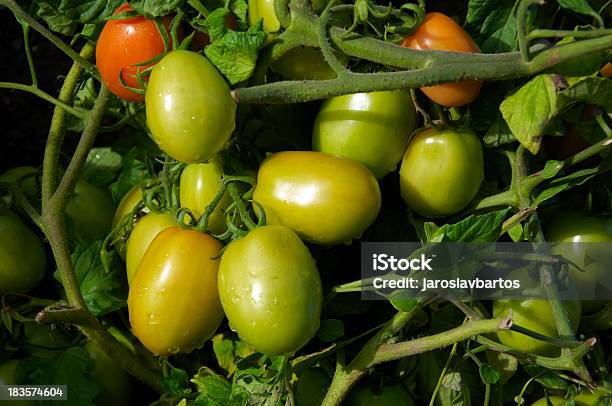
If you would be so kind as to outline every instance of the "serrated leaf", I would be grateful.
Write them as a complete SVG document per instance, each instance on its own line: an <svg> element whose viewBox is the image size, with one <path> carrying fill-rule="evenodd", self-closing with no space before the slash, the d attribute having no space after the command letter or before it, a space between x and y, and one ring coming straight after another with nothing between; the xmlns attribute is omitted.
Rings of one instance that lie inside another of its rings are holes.
<svg viewBox="0 0 612 406"><path fill-rule="evenodd" d="M539 150L542 136L551 119L557 115L557 90L555 82L555 75L542 74L537 76L523 86L515 93L504 100L500 106L500 110L511 131L520 143L535 156Z"/></svg>
<svg viewBox="0 0 612 406"><path fill-rule="evenodd" d="M448 372L443 378L441 383L443 387L459 392L462 388L462 383L461 374L458 372Z"/></svg>
<svg viewBox="0 0 612 406"><path fill-rule="evenodd" d="M236 359L244 358L255 353L255 349L251 345L244 341L243 341L236 337L228 336L225 334L217 334L212 340L213 348L218 364L231 375L236 370Z"/></svg>
<svg viewBox="0 0 612 406"><path fill-rule="evenodd" d="M177 368L169 364L168 363L169 371L168 375L163 377L162 382L162 389L169 394L176 395L180 396L191 392L189 385L189 376L185 370Z"/></svg>
<svg viewBox="0 0 612 406"><path fill-rule="evenodd" d="M231 9L232 13L236 15L240 21L245 22L247 21L248 3L244 0L235 0L231 2Z"/></svg>
<svg viewBox="0 0 612 406"><path fill-rule="evenodd" d="M199 370L198 374L190 381L195 384L200 395L196 399L196 404L211 406L239 405L241 402L235 399L231 399L232 389L231 383L221 376L208 369Z"/></svg>
<svg viewBox="0 0 612 406"><path fill-rule="evenodd" d="M506 122L500 114L498 116L494 123L487 131L483 138L483 141L486 147L491 148L496 148L500 146L515 142L517 139L511 131Z"/></svg>
<svg viewBox="0 0 612 406"><path fill-rule="evenodd" d="M115 182L114 182L109 185L109 189L115 202L119 202L121 199L133 186L138 185L145 175L146 167L144 163L136 158L138 151L134 148L123 156L121 164L121 171Z"/></svg>
<svg viewBox="0 0 612 406"><path fill-rule="evenodd" d="M228 80L232 84L236 84L249 78L254 71L259 50L263 45L267 35L263 30L262 21L252 26L245 32L241 32L229 30L220 38L205 48L205 54L211 61Z"/></svg>
<svg viewBox="0 0 612 406"><path fill-rule="evenodd" d="M551 182L550 183L547 188L540 192L534 200L534 205L539 205L545 201L550 199L560 193L583 184L594 177L602 173L609 171L611 169L608 165L607 167L601 167L579 170L565 177L556 179Z"/></svg>
<svg viewBox="0 0 612 406"><path fill-rule="evenodd" d="M500 236L503 223L508 213L509 208L480 215L472 215L457 223L444 225L438 229L431 239L432 242L493 242L498 240Z"/></svg>
<svg viewBox="0 0 612 406"><path fill-rule="evenodd" d="M514 357L507 354L494 351L487 351L486 354L487 361L494 366L494 368L500 372L500 383L505 384L515 373L517 369L518 365L518 360Z"/></svg>
<svg viewBox="0 0 612 406"><path fill-rule="evenodd" d="M562 91L558 95L558 110L564 109L577 102L583 102L596 105L601 106L608 112L612 111L612 97L609 96L612 94L612 80L599 77L585 77L570 82L570 86Z"/></svg>
<svg viewBox="0 0 612 406"><path fill-rule="evenodd" d="M517 22L513 12L516 0L470 0L468 4L468 10L465 22L465 28L475 39L480 46L483 53L495 53L508 52L516 49Z"/></svg>
<svg viewBox="0 0 612 406"><path fill-rule="evenodd" d="M94 148L90 150L84 164L81 177L90 183L104 187L115 178L117 172L121 169L122 159L121 155L115 152L109 147L104 147L100 148Z"/></svg>
<svg viewBox="0 0 612 406"><path fill-rule="evenodd" d="M204 21L202 25L207 28L208 34L212 43L218 40L223 37L228 30L226 26L226 18L230 11L224 8L218 8L209 14Z"/></svg>
<svg viewBox="0 0 612 406"><path fill-rule="evenodd" d="M326 320L321 320L317 335L320 340L324 342L331 342L336 340L344 335L344 325L341 320L333 319L328 319Z"/></svg>
<svg viewBox="0 0 612 406"><path fill-rule="evenodd" d="M85 24L96 24L104 22L107 17L111 16L116 9L120 6L123 0L84 0L80 1L70 0L34 0L39 7L37 13L49 26L51 30L66 35L73 35L78 23Z"/></svg>
<svg viewBox="0 0 612 406"><path fill-rule="evenodd" d="M557 3L562 7L580 14L589 15L598 19L601 20L601 17L593 9L587 0L557 0Z"/></svg>
<svg viewBox="0 0 612 406"><path fill-rule="evenodd" d="M80 286L81 292L89 310L96 316L101 316L120 309L126 306L127 294L124 266L119 264L115 252L113 255L111 263L110 272L106 273L99 256L100 250L102 245L102 241L97 241L86 247L77 247L74 251L71 256L74 267L77 280ZM57 280L61 280L57 271L53 274Z"/></svg>
<svg viewBox="0 0 612 406"><path fill-rule="evenodd" d="M140 13L152 19L153 18L160 17L170 13L174 12L184 4L184 0L130 0L129 3L131 7Z"/></svg>
<svg viewBox="0 0 612 406"><path fill-rule="evenodd" d="M501 373L487 363L482 363L479 368L479 374L483 382L488 385L493 385L500 381Z"/></svg>
<svg viewBox="0 0 612 406"><path fill-rule="evenodd" d="M76 346L60 352L51 357L30 357L23 360L19 363L16 373L16 380L18 384L41 385L67 385L68 395L66 400L61 402L62 405L71 406L78 406L95 405L94 399L98 393L97 385L88 377L88 372L90 359L86 350L82 347ZM46 401L41 404L53 404L53 401Z"/></svg>

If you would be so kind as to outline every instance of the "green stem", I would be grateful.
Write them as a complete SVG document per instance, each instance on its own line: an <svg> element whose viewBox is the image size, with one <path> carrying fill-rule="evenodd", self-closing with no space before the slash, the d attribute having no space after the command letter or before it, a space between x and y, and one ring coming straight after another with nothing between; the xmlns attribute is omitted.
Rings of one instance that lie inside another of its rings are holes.
<svg viewBox="0 0 612 406"><path fill-rule="evenodd" d="M88 311L78 308L68 308L66 309L44 309L37 314L35 319L38 323L45 324L55 324L62 323L79 325L85 327L90 327L95 328L98 323L92 323L92 318Z"/></svg>
<svg viewBox="0 0 612 406"><path fill-rule="evenodd" d="M349 72L347 68L342 64L334 54L333 48L331 47L327 33L328 22L332 14L331 10L338 0L331 0L326 6L321 14L316 31L318 42L320 48L325 60L339 77Z"/></svg>
<svg viewBox="0 0 612 406"><path fill-rule="evenodd" d="M594 38L606 35L612 34L612 29L600 29L585 31L565 30L543 29L535 29L531 31L527 37L529 41L536 39L547 38L561 38L566 36L570 36L574 38Z"/></svg>
<svg viewBox="0 0 612 406"><path fill-rule="evenodd" d="M95 77L99 80L100 78L96 67L85 58L80 55L53 33L32 17L19 6L15 0L0 0L0 4L6 7L13 12L14 15L29 25L42 35L68 56L82 67L91 75Z"/></svg>
<svg viewBox="0 0 612 406"><path fill-rule="evenodd" d="M526 14L527 10L532 4L537 2L541 2L541 0L521 0L518 6L517 13L517 35L519 48L521 56L523 62L529 62L530 55L529 54L529 48L527 23L527 19Z"/></svg>
<svg viewBox="0 0 612 406"><path fill-rule="evenodd" d="M52 196L56 187L58 167L59 165L58 159L65 132L65 122L66 110L60 107L56 107L53 114L43 161L42 190L42 203L43 209ZM80 77L84 69L80 64L74 62L65 79L57 99L65 103L69 103L72 99ZM95 50L95 46L86 42L80 54L82 58L87 59L92 57Z"/></svg>
<svg viewBox="0 0 612 406"><path fill-rule="evenodd" d="M33 85L28 85L10 82L0 82L0 88L18 90L27 92L33 94L50 103L56 106L56 107L60 107L69 113L81 119L85 117L85 112L77 109L62 101L57 99Z"/></svg>
<svg viewBox="0 0 612 406"><path fill-rule="evenodd" d="M34 63L31 51L29 39L30 25L26 24L22 24L23 37L25 50L31 77L32 86L35 88L38 86L38 80Z"/></svg>

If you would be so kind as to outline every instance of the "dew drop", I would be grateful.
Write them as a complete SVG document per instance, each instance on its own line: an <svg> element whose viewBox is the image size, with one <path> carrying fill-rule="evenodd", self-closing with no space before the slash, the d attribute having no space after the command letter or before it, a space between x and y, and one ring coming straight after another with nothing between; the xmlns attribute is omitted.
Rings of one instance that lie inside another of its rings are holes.
<svg viewBox="0 0 612 406"><path fill-rule="evenodd" d="M242 302L242 301L241 297L237 295L233 295L232 298L232 302L237 304Z"/></svg>

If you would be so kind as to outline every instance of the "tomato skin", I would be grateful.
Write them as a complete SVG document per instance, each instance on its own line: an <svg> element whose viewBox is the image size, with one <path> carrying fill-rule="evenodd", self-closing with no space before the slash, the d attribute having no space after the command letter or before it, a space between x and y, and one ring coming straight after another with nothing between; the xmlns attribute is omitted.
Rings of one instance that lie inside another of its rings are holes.
<svg viewBox="0 0 612 406"><path fill-rule="evenodd" d="M294 232L284 226L267 225L255 228L244 237L231 243L226 249L221 259L218 281L220 299L232 329L236 330L240 337L255 347L258 351L271 356L293 354L308 342L315 334L319 326L323 297L320 277L314 261L308 249Z"/></svg>
<svg viewBox="0 0 612 406"><path fill-rule="evenodd" d="M408 206L417 213L423 216L432 218L448 216L457 213L466 207L476 195L484 178L484 163L482 147L478 138L472 130L466 129L457 130L449 129L440 130L433 128L428 128L420 131L413 136L405 152L400 169L400 189L402 197Z"/></svg>
<svg viewBox="0 0 612 406"><path fill-rule="evenodd" d="M28 293L38 284L44 275L46 267L46 251L44 245L35 233L23 223L19 217L10 211L0 213L0 295L9 292Z"/></svg>
<svg viewBox="0 0 612 406"><path fill-rule="evenodd" d="M609 62L603 66L600 70L600 72L599 72L602 77L608 78L612 78L612 62Z"/></svg>
<svg viewBox="0 0 612 406"><path fill-rule="evenodd" d="M112 229L118 226L126 216L132 212L143 198L141 189L139 185L135 185L124 195L119 203L115 211L112 222Z"/></svg>
<svg viewBox="0 0 612 406"><path fill-rule="evenodd" d="M283 55L276 61L272 65L272 69L284 78L288 80L326 80L336 78L336 73L324 59L320 50L315 48L300 46L292 49ZM341 62L344 62L341 56L340 58Z"/></svg>
<svg viewBox="0 0 612 406"><path fill-rule="evenodd" d="M70 220L77 234L86 240L94 240L104 238L110 231L115 210L115 206L109 192L82 180L77 182L74 190L74 194L70 197L66 209L66 213Z"/></svg>
<svg viewBox="0 0 612 406"><path fill-rule="evenodd" d="M223 168L221 163L218 159L214 159L207 163L189 165L183 170L180 180L180 198L181 206L190 209L196 219L200 218L209 204L220 189L223 176ZM217 234L221 234L227 230L226 219L224 211L231 203L231 199L226 192L221 200L209 218L208 227L211 232Z"/></svg>
<svg viewBox="0 0 612 406"><path fill-rule="evenodd" d="M248 21L249 25L254 25L261 19L263 19L263 28L265 32L270 33L277 32L280 28L280 23L276 16L274 8L274 0L248 0Z"/></svg>
<svg viewBox="0 0 612 406"><path fill-rule="evenodd" d="M168 54L156 65L151 74L145 97L146 104L147 124L155 141L162 150L177 160L188 163L195 163L207 161L224 148L235 126L235 116L236 104L231 96L229 87L211 62L201 55L190 51L178 50Z"/></svg>
<svg viewBox="0 0 612 406"><path fill-rule="evenodd" d="M86 343L84 347L88 353L91 362L89 370L89 374L98 386L98 394L96 397L96 403L100 405L126 406L130 404L132 389L131 377L125 371L118 367L106 353L91 341Z"/></svg>
<svg viewBox="0 0 612 406"><path fill-rule="evenodd" d="M220 260L214 259L220 253L222 246L220 242L209 235L194 231L175 227L162 231L153 241L144 256L130 286L128 297L129 318L135 334L146 348L155 354L165 356L182 352L190 352L211 337L223 319L223 314L217 287L217 273Z"/></svg>
<svg viewBox="0 0 612 406"><path fill-rule="evenodd" d="M592 393L586 391L579 394L574 398L575 406L592 406L596 405L598 401L602 396L604 392L596 391ZM553 406L563 406L567 403L564 398L556 396L552 396L548 398L548 399ZM542 398L532 404L532 406L548 406L546 398Z"/></svg>
<svg viewBox="0 0 612 406"><path fill-rule="evenodd" d="M603 218L590 217L577 212L562 212L555 216L556 218L546 226L544 234L549 241L565 243L612 243L612 226L606 223L607 219ZM607 289L612 289L612 283L610 283L609 270L598 261L598 254L590 251L586 245L574 246L567 244L562 244L553 252L565 256L586 272L572 271L573 279L576 283L578 292L582 297L591 298L595 297L596 281L603 284ZM592 313L598 311L605 305L605 301L589 300L583 300L581 309L586 313ZM596 260L586 262L584 256L588 255ZM593 250L601 250L602 246L598 244Z"/></svg>
<svg viewBox="0 0 612 406"><path fill-rule="evenodd" d="M506 299L493 302L493 317L507 317L512 310L512 318L514 323L520 326L550 337L558 337L558 335L550 303L545 299L510 300ZM522 352L529 352L544 356L554 357L560 355L560 348L548 343L511 331L501 331L497 333L499 341L503 344ZM579 301L569 301L565 303L572 326L576 330L579 324L581 311L581 305Z"/></svg>
<svg viewBox="0 0 612 406"><path fill-rule="evenodd" d="M21 179L19 186L25 195L29 198L33 200L38 198L40 194L36 179L36 175L40 172L36 168L29 166L22 166L9 169L0 175L0 182L16 182Z"/></svg>
<svg viewBox="0 0 612 406"><path fill-rule="evenodd" d="M16 385L16 377L15 379L16 371L20 360L12 359L0 364L0 385ZM38 402L31 400L18 400L10 401L6 400L2 401L2 405L9 406L36 406Z"/></svg>
<svg viewBox="0 0 612 406"><path fill-rule="evenodd" d="M398 384L396 385L388 386L384 386L379 394L375 393L371 388L362 386L354 388L349 395L346 402L347 406L369 406L373 405L380 406L395 406L399 405L406 406L414 406L414 402L408 391L401 385Z"/></svg>
<svg viewBox="0 0 612 406"><path fill-rule="evenodd" d="M564 398L556 396L549 396L547 401L546 397L540 399L533 403L532 406L548 406L549 403L554 406L562 406L566 403Z"/></svg>
<svg viewBox="0 0 612 406"><path fill-rule="evenodd" d="M122 85L119 79L120 73L127 87L139 88L135 75L151 65L147 65L139 67L135 65L149 60L161 54L165 51L163 39L159 32L154 20L150 20L142 16L136 16L131 18L107 21L99 37L96 47L96 63L103 81L112 93L128 101L139 102L144 101L144 96L133 92ZM115 11L114 15L133 10L128 4L126 2ZM168 33L172 18L168 16L163 17L163 23Z"/></svg>
<svg viewBox="0 0 612 406"><path fill-rule="evenodd" d="M346 243L361 236L364 230L376 219L381 206L381 198L379 186L373 174L362 164L354 160L331 154L309 151L287 151L274 154L261 163L253 199L264 207L268 224L282 224L292 229L303 239L312 243L327 245Z"/></svg>
<svg viewBox="0 0 612 406"><path fill-rule="evenodd" d="M128 240L126 256L126 270L128 283L130 284L148 248L157 235L164 230L177 226L174 216L169 213L149 213L139 220L133 229Z"/></svg>
<svg viewBox="0 0 612 406"><path fill-rule="evenodd" d="M330 379L320 368L308 367L298 374L298 379L295 384L294 393L295 406L302 406L321 405L330 384Z"/></svg>
<svg viewBox="0 0 612 406"><path fill-rule="evenodd" d="M406 91L390 91L385 92L359 93L330 98L324 102L317 116L313 131L313 150L342 155L362 162L380 179L388 173L395 170L408 144L409 137L415 129L416 121L416 114L410 93Z"/></svg>
<svg viewBox="0 0 612 406"><path fill-rule="evenodd" d="M473 40L454 20L443 14L437 12L427 13L423 22L415 32L404 39L401 46L419 50L437 50L476 53L481 51ZM470 80L420 88L422 92L431 100L446 107L457 107L464 106L474 101L479 95L482 85L482 81Z"/></svg>

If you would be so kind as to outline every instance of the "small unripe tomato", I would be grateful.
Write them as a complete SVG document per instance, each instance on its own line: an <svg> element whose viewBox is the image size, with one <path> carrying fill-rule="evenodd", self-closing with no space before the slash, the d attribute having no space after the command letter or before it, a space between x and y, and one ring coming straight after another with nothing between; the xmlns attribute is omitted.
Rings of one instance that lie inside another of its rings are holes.
<svg viewBox="0 0 612 406"><path fill-rule="evenodd" d="M27 293L36 287L44 275L46 267L46 252L43 244L36 234L25 225L19 217L10 211L0 212L0 296L7 292Z"/></svg>
<svg viewBox="0 0 612 406"><path fill-rule="evenodd" d="M294 232L284 226L269 225L255 228L244 237L234 241L228 246L223 254L219 268L218 287L222 305L231 326L241 338L255 347L258 351L271 356L293 354L308 342L315 334L319 326L322 303L322 292L321 281L314 261L308 249Z"/></svg>
<svg viewBox="0 0 612 406"><path fill-rule="evenodd" d="M97 42L96 49L96 63L102 80L112 93L128 101L140 102L144 101L144 96L128 89L120 82L120 75L126 85L133 88L139 88L136 75L152 65L138 66L136 65L150 60L164 52L164 42L155 22L142 16L136 16L123 19L112 19L106 22ZM129 12L134 10L125 2L115 11L114 15L124 12ZM172 19L167 16L162 19L169 36L169 28Z"/></svg>
<svg viewBox="0 0 612 406"><path fill-rule="evenodd" d="M417 30L402 42L402 46L419 50L435 50L476 53L481 51L470 36L453 20L444 14L434 12L427 14L424 20ZM421 88L423 93L434 102L447 107L458 107L466 105L474 101L480 93L482 82L475 80L462 81Z"/></svg>
<svg viewBox="0 0 612 406"><path fill-rule="evenodd" d="M181 206L189 209L196 219L199 219L220 189L223 176L223 168L219 159L214 159L207 163L189 165L183 170L180 180L180 198ZM208 229L215 234L221 234L227 230L226 219L224 211L231 203L231 197L226 193L208 219Z"/></svg>
<svg viewBox="0 0 612 406"><path fill-rule="evenodd" d="M484 178L484 163L482 147L480 141L473 131L466 129L457 130L429 128L419 131L410 141L403 158L400 170L400 189L402 197L408 206L418 214L430 218L443 217L457 213L466 207L475 197Z"/></svg>
<svg viewBox="0 0 612 406"><path fill-rule="evenodd" d="M112 223L112 227L113 229L119 225L125 217L133 211L137 205L143 198L141 189L139 185L135 185L124 195L118 205L113 218Z"/></svg>
<svg viewBox="0 0 612 406"><path fill-rule="evenodd" d="M202 344L211 337L223 319L223 313L217 287L217 276L219 264L218 256L222 247L221 243L210 235L195 231L174 227L162 231L153 241L145 254L131 283L128 296L129 318L135 335L150 352L163 356L190 351Z"/></svg>
<svg viewBox="0 0 612 406"><path fill-rule="evenodd" d="M395 170L401 160L416 123L416 114L410 93L406 91L389 91L385 92L359 93L340 96L327 99L323 104L318 114L314 125L312 146L314 150L342 155L364 163L378 179Z"/></svg>
<svg viewBox="0 0 612 406"><path fill-rule="evenodd" d="M149 246L156 236L162 231L177 225L173 215L169 213L149 213L139 220L133 229L128 240L126 256L126 270L128 283L130 284L143 257Z"/></svg>
<svg viewBox="0 0 612 406"><path fill-rule="evenodd" d="M86 240L95 240L104 238L110 231L115 210L115 206L110 193L106 190L80 179L76 184L73 195L69 199L65 212L72 223L74 229L78 235Z"/></svg>
<svg viewBox="0 0 612 406"><path fill-rule="evenodd" d="M603 66L600 70L600 75L606 78L612 78L612 62L609 62Z"/></svg>
<svg viewBox="0 0 612 406"><path fill-rule="evenodd" d="M147 123L153 139L163 151L178 160L187 163L196 163L208 161L225 147L234 129L236 104L232 98L229 87L221 75L210 61L198 53L182 50L178 50L169 53L153 68L145 94Z"/></svg>
<svg viewBox="0 0 612 406"><path fill-rule="evenodd" d="M496 301L493 303L493 317L499 318L509 316L510 312L512 319L515 324L539 333L553 338L557 338L558 334L552 311L551 304L545 299L527 299L523 300L505 299ZM522 352L527 352L550 357L554 357L560 355L560 348L549 343L512 331L501 331L497 333L499 341L503 344ZM581 305L579 301L567 301L565 303L573 329L576 330L579 324L581 311Z"/></svg>

